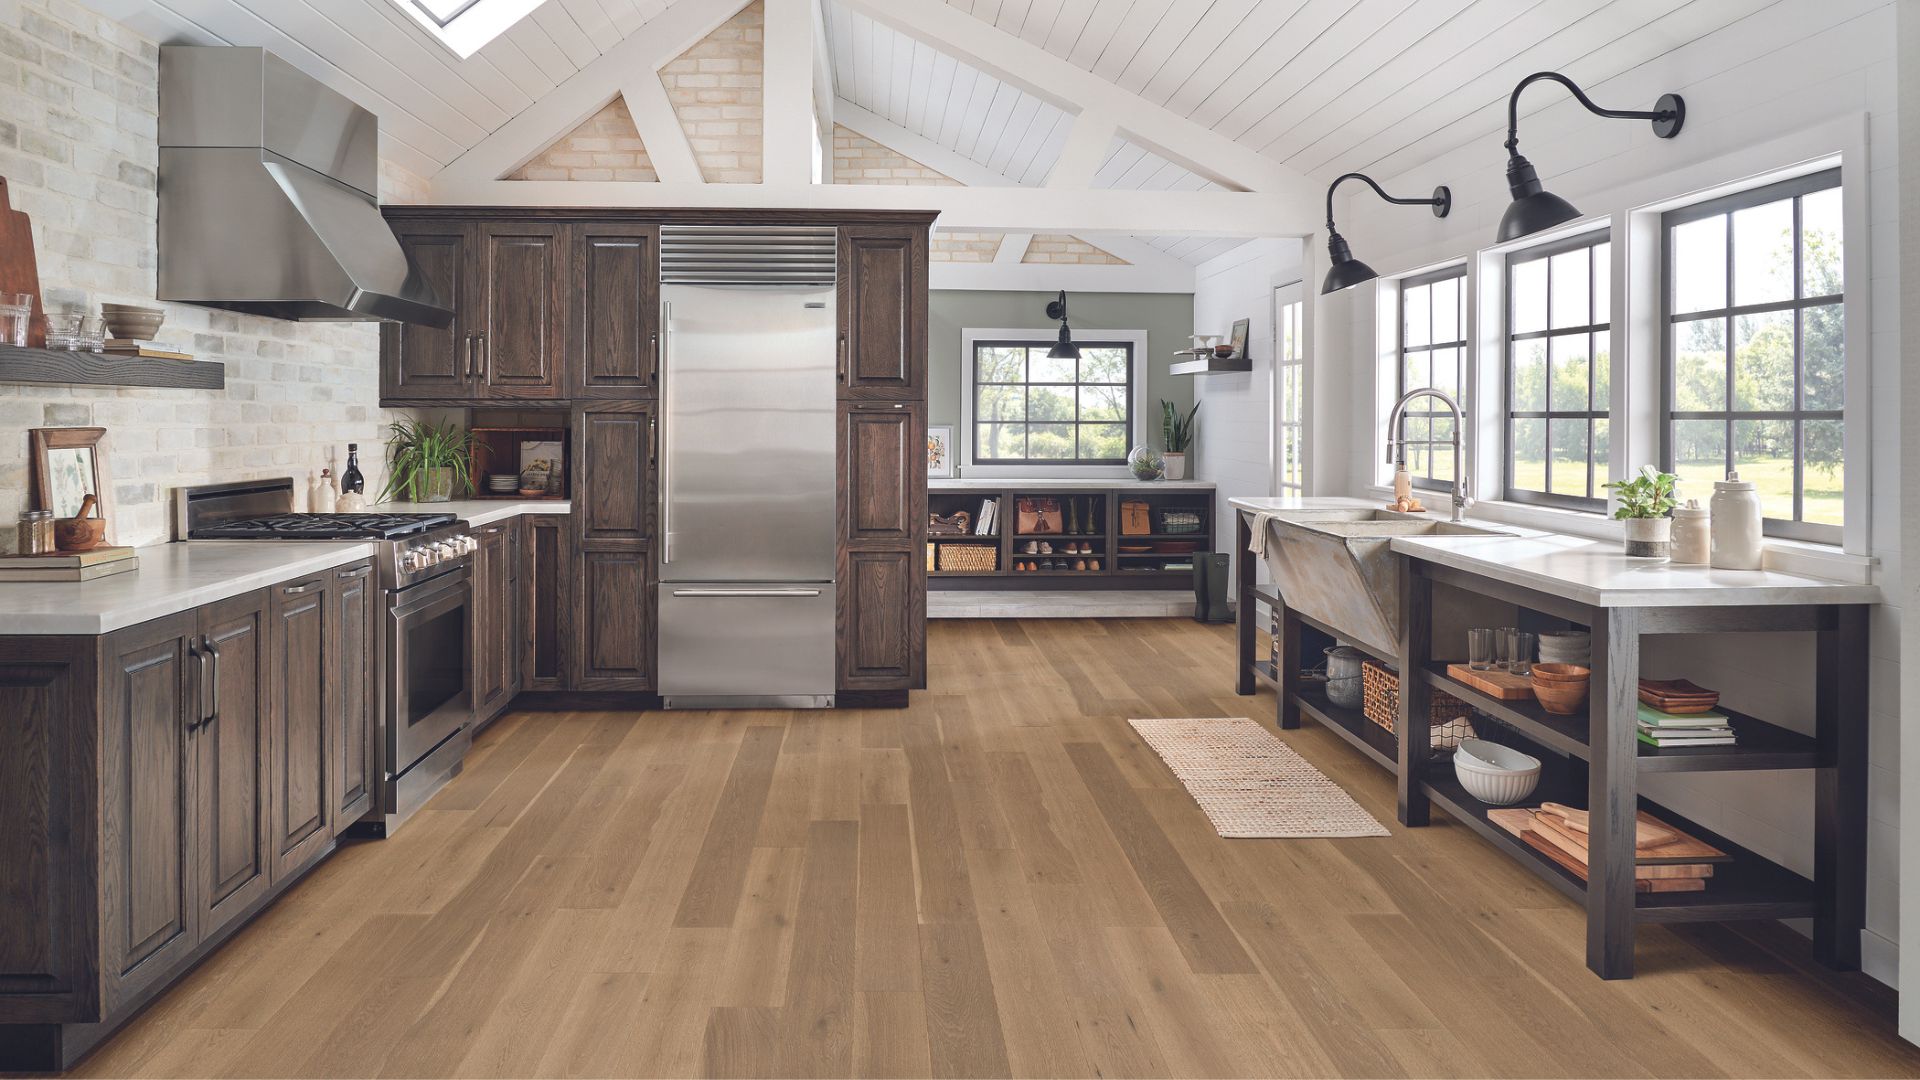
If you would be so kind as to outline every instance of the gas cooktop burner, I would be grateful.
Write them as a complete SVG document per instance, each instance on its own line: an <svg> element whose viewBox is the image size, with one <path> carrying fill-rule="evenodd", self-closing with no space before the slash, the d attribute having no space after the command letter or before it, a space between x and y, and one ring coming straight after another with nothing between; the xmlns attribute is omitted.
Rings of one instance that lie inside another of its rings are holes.
<svg viewBox="0 0 1920 1080"><path fill-rule="evenodd" d="M453 514L351 514L284 514L234 520L192 529L190 539L394 539L421 533L455 522Z"/></svg>

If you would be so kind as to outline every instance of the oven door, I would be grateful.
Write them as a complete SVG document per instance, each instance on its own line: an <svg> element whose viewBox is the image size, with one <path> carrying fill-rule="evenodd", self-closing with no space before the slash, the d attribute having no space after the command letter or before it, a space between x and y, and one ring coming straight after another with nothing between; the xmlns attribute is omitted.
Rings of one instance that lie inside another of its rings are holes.
<svg viewBox="0 0 1920 1080"><path fill-rule="evenodd" d="M472 720L470 689L471 656L470 649L471 587L468 568L463 566L445 575L393 592L389 618L388 655L389 688L386 706L389 736L388 777L400 776Z"/></svg>

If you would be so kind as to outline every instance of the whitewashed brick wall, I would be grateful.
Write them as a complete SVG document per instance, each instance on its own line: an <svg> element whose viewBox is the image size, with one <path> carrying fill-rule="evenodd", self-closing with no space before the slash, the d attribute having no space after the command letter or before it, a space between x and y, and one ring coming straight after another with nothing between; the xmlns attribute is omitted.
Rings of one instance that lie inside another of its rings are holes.
<svg viewBox="0 0 1920 1080"><path fill-rule="evenodd" d="M756 0L660 70L660 77L705 180L716 183L760 183L762 179L763 65L764 9L761 0Z"/></svg>
<svg viewBox="0 0 1920 1080"><path fill-rule="evenodd" d="M839 184L875 184L921 186L962 186L960 182L918 161L839 124L834 124L832 132L832 182Z"/></svg>
<svg viewBox="0 0 1920 1080"><path fill-rule="evenodd" d="M390 414L378 408L377 331L369 324L297 324L171 303L161 340L228 367L224 392L120 388L71 388L0 385L0 546L12 551L16 515L29 501L28 429L49 426L105 426L115 505L114 534L119 543L151 544L168 540L172 488L184 484L305 473L325 463L342 466L346 442L360 442L369 477L379 472L379 443ZM0 0L0 173L9 180L13 207L32 215L43 293L50 305L155 302L158 45L70 0ZM382 187L424 198L424 185L399 170L382 169Z"/></svg>
<svg viewBox="0 0 1920 1080"><path fill-rule="evenodd" d="M658 178L624 98L616 96L610 103L506 178L510 180L654 181Z"/></svg>
<svg viewBox="0 0 1920 1080"><path fill-rule="evenodd" d="M1131 265L1126 261L1074 236L1062 234L1034 234L1021 261L1030 264L1116 265Z"/></svg>

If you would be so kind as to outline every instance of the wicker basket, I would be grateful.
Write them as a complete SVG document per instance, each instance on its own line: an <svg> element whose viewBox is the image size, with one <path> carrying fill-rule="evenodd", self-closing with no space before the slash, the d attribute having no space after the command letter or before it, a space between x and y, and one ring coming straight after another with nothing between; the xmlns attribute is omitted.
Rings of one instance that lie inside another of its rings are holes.
<svg viewBox="0 0 1920 1080"><path fill-rule="evenodd" d="M1367 719L1391 733L1395 731L1399 705L1400 678L1397 672L1370 658L1362 663L1363 712ZM1435 689L1430 695L1431 746L1435 749L1453 750L1462 739L1473 737L1475 733L1471 723L1472 709L1466 702Z"/></svg>
<svg viewBox="0 0 1920 1080"><path fill-rule="evenodd" d="M945 572L990 572L998 570L998 544L946 543L939 545L939 570Z"/></svg>

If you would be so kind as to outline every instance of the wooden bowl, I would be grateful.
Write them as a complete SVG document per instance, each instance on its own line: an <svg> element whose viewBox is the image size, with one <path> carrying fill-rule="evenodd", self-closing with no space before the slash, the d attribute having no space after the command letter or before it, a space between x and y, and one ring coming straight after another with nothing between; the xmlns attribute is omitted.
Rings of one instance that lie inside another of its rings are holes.
<svg viewBox="0 0 1920 1080"><path fill-rule="evenodd" d="M1591 668L1581 665L1554 663L1534 663L1530 669L1535 682L1564 685L1587 682L1591 675Z"/></svg>
<svg viewBox="0 0 1920 1080"><path fill-rule="evenodd" d="M105 518L97 517L57 519L54 524L54 535L56 548L61 551L80 552L91 550L103 543L106 524Z"/></svg>
<svg viewBox="0 0 1920 1080"><path fill-rule="evenodd" d="M1564 685L1537 683L1533 686L1533 691L1542 708L1548 712L1559 715L1576 715L1582 712L1588 695L1589 687L1585 681L1576 684Z"/></svg>

